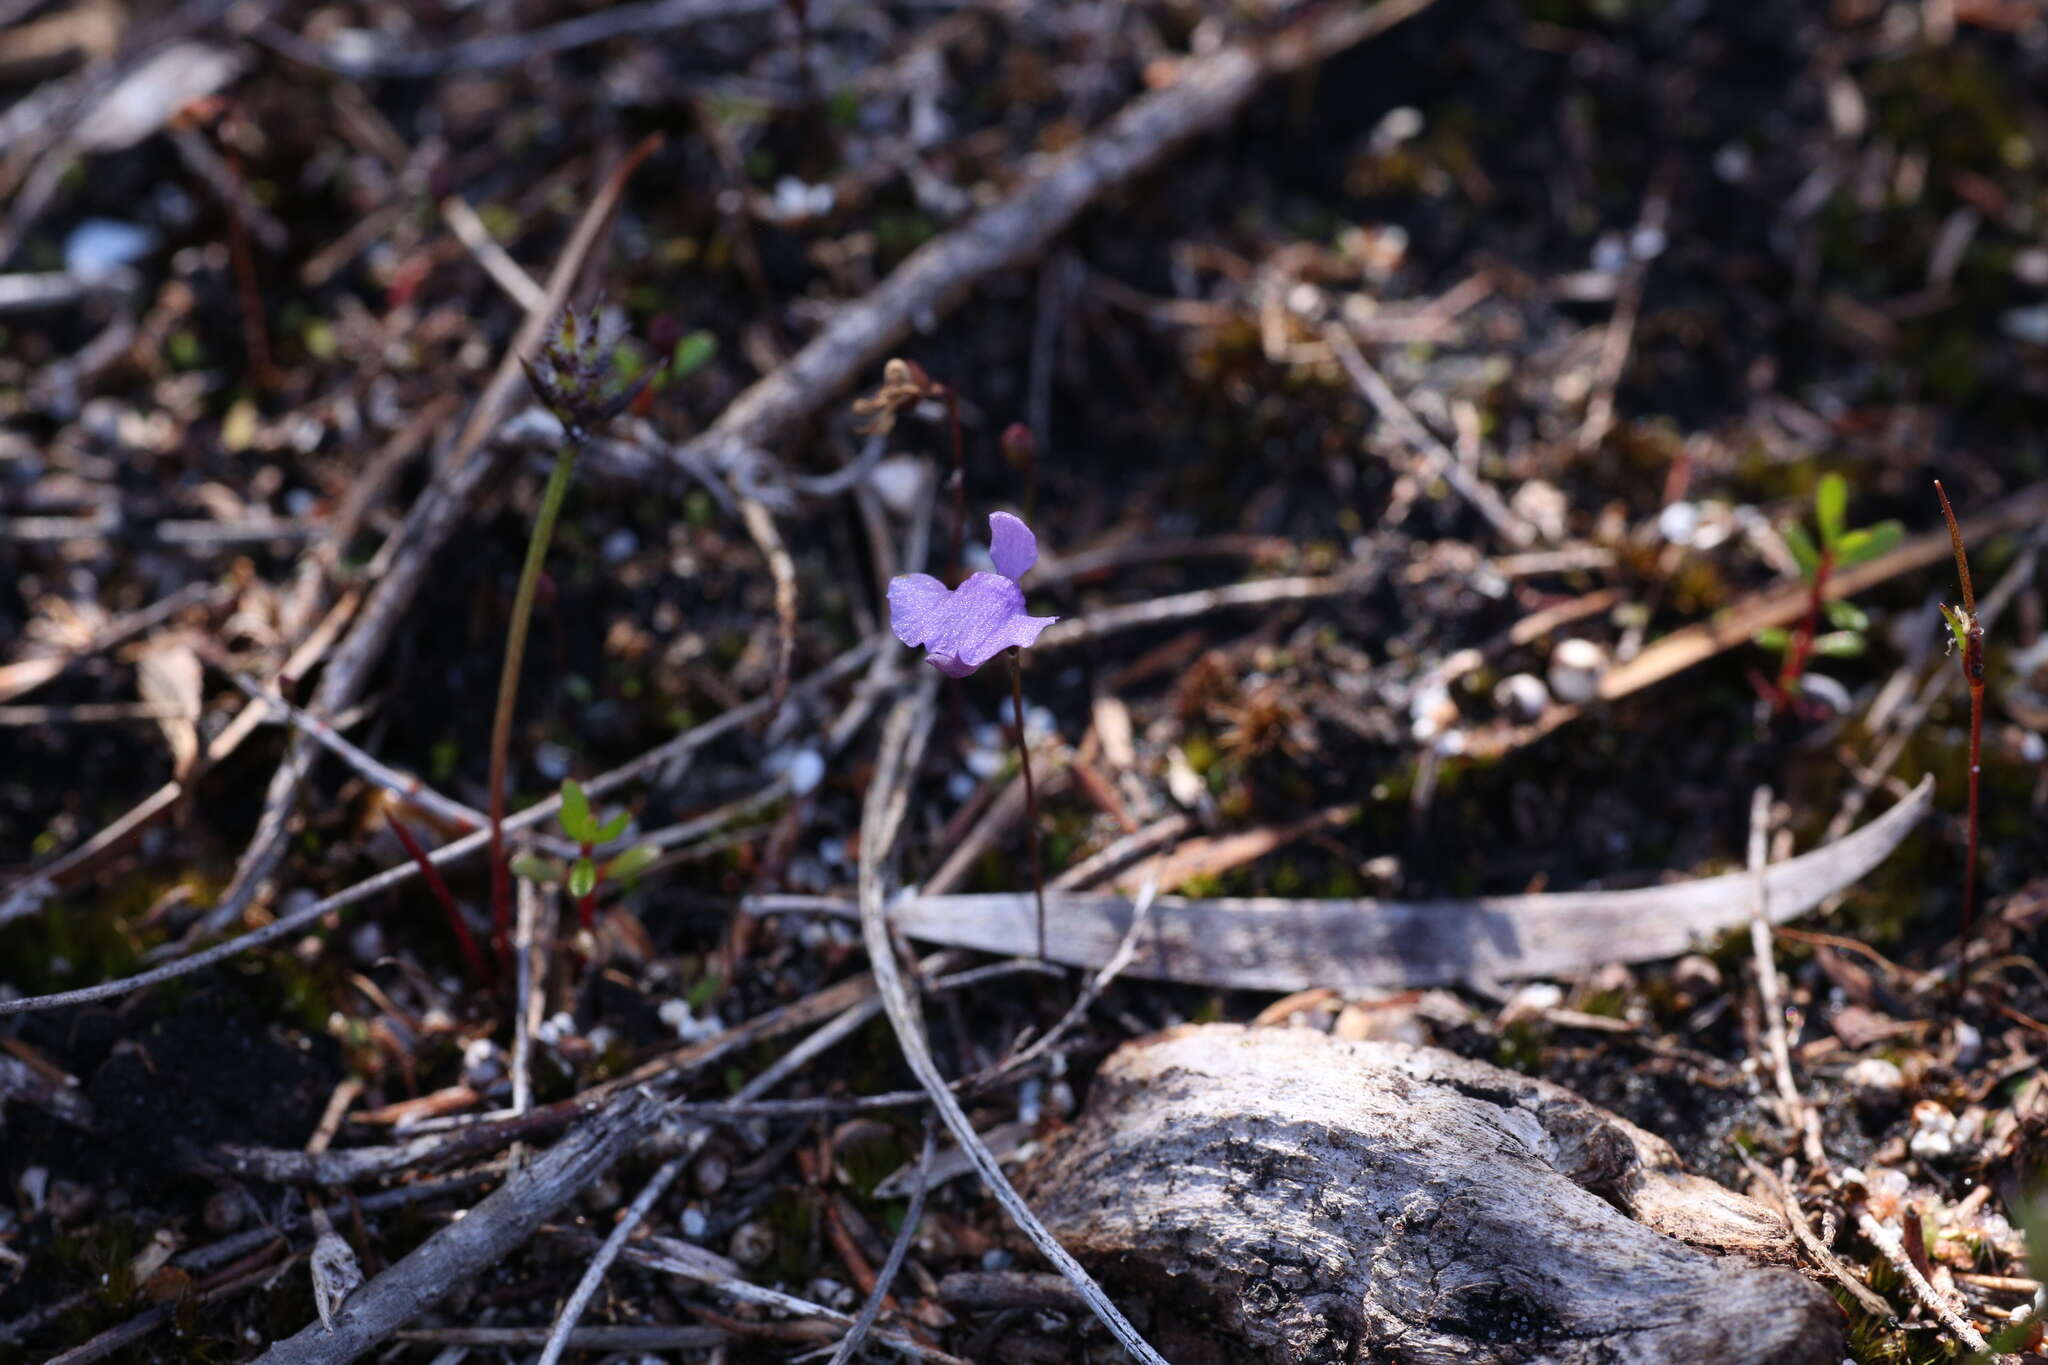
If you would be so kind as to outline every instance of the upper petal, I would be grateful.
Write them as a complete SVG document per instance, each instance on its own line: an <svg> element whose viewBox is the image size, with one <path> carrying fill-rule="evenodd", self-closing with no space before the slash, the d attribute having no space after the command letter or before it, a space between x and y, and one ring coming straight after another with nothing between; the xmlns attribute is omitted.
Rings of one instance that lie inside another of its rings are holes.
<svg viewBox="0 0 2048 1365"><path fill-rule="evenodd" d="M922 573L897 576L891 580L887 591L892 628L898 639L907 645L916 646L931 638L945 617L947 604L952 595L940 580Z"/></svg>
<svg viewBox="0 0 2048 1365"><path fill-rule="evenodd" d="M1035 535L1021 519L1009 513L999 511L990 515L990 550L991 558L998 572L1013 581L1019 580L1036 562L1038 551Z"/></svg>

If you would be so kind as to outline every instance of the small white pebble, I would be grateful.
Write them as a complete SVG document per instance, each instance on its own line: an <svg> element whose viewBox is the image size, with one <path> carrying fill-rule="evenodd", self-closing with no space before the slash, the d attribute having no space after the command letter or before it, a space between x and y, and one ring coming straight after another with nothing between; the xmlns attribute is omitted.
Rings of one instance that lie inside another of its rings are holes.
<svg viewBox="0 0 2048 1365"><path fill-rule="evenodd" d="M807 795L818 787L826 774L826 764L823 756L813 749L805 749L798 752L791 764L790 779L793 793L799 796Z"/></svg>
<svg viewBox="0 0 2048 1365"><path fill-rule="evenodd" d="M709 1228L708 1218L701 1208L693 1204L684 1209L679 1224L683 1236L690 1241L700 1241L707 1235Z"/></svg>
<svg viewBox="0 0 2048 1365"><path fill-rule="evenodd" d="M79 223L65 239L63 257L66 271L82 280L93 282L103 281L147 256L158 247L157 233L137 224L105 218L88 218Z"/></svg>
<svg viewBox="0 0 2048 1365"><path fill-rule="evenodd" d="M1552 651L1547 671L1547 681L1552 695L1566 704L1583 704L1597 696L1600 680L1608 666L1607 652L1593 641L1575 637L1560 641Z"/></svg>
<svg viewBox="0 0 2048 1365"><path fill-rule="evenodd" d="M639 550L639 539L631 529L622 527L614 530L606 536L601 547L601 556L607 564L617 565L631 558Z"/></svg>
<svg viewBox="0 0 2048 1365"><path fill-rule="evenodd" d="M475 1038L465 1046L463 1058L463 1075L465 1083L477 1090L485 1090L505 1075L504 1059L501 1049L490 1038Z"/></svg>
<svg viewBox="0 0 2048 1365"><path fill-rule="evenodd" d="M995 1272L1008 1269L1012 1263L1013 1257L1011 1253L1001 1248L992 1248L982 1255L981 1264L984 1271Z"/></svg>
<svg viewBox="0 0 2048 1365"><path fill-rule="evenodd" d="M1533 721L1547 709L1550 701L1549 692L1542 680L1529 673L1516 673L1501 679L1493 690L1493 699L1496 706L1515 720L1523 722Z"/></svg>
<svg viewBox="0 0 2048 1365"><path fill-rule="evenodd" d="M1676 545L1690 545L1698 531L1701 520L1701 513L1697 503L1681 500L1666 505L1659 513L1657 524L1660 535L1669 543Z"/></svg>

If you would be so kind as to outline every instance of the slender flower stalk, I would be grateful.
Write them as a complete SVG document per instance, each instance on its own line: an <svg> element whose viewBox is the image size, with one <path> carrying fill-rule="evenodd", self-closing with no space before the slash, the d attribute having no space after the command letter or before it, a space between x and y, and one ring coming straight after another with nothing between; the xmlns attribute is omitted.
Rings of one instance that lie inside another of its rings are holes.
<svg viewBox="0 0 2048 1365"><path fill-rule="evenodd" d="M580 442L572 438L562 446L549 479L529 540L513 604L491 735L488 787L494 949L503 955L509 948L511 898L510 870L504 844L503 823L506 811L506 782L511 731L534 601L546 555L579 453Z"/></svg>
<svg viewBox="0 0 2048 1365"><path fill-rule="evenodd" d="M1040 819L1027 737L1022 689L1022 668L1021 649L1011 649L1011 688L1015 739L1024 785L1027 809L1027 825L1037 917L1037 956L1041 961L1047 958L1046 920L1043 867L1039 827Z"/></svg>
<svg viewBox="0 0 2048 1365"><path fill-rule="evenodd" d="M511 873L503 836L510 740L524 654L541 572L577 460L596 430L631 405L654 376L651 368L632 381L620 376L615 363L625 326L619 316L610 312L565 310L534 362L523 362L532 390L563 425L564 440L544 492L529 540L512 608L491 736L488 803L494 948L501 956L510 953Z"/></svg>
<svg viewBox="0 0 2048 1365"><path fill-rule="evenodd" d="M1056 617L1030 617L1019 581L1037 561L1036 537L1021 519L1001 511L990 517L990 556L996 572L977 572L953 589L927 574L900 575L890 582L888 592L892 629L905 645L927 649L926 661L948 677L964 678L1008 649L1012 655L1011 689L1017 746L1025 787L1037 917L1038 956L1046 956L1046 929L1038 807L1024 724L1020 655Z"/></svg>
<svg viewBox="0 0 2048 1365"><path fill-rule="evenodd" d="M946 404L954 461L953 483L954 533L949 579L954 584L959 584L963 562L966 513L964 440L957 395L950 385L935 385Z"/></svg>
<svg viewBox="0 0 2048 1365"><path fill-rule="evenodd" d="M1984 632L1976 611L1976 601L1965 548L1959 525L1940 480L1933 482L1949 531L1963 599L1960 609L1943 605L1941 611L1961 654L1961 662L1970 698L1970 719L1966 862L1964 875L1962 928L1955 992L1959 1005L1973 930L1979 847L1982 723L1985 689Z"/></svg>

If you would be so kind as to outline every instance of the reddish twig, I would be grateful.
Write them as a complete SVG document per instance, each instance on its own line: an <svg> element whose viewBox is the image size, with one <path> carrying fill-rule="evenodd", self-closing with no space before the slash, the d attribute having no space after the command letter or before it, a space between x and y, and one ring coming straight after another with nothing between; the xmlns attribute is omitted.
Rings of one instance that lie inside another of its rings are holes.
<svg viewBox="0 0 2048 1365"><path fill-rule="evenodd" d="M1806 612L1788 646L1776 687L1779 699L1787 705L1796 707L1800 682L1817 636L1819 617L1834 564L1834 550L1824 547L1820 553L1811 582Z"/></svg>
<svg viewBox="0 0 2048 1365"><path fill-rule="evenodd" d="M1963 896L1963 914L1955 993L1959 1004L1974 925L1974 910L1979 852L1981 753L1985 682L1983 629L1976 612L1976 603L1963 535L1940 480L1933 481L1949 532L1964 602L1959 613L1944 607L1944 614L1961 645L1962 665L1970 699L1970 727L1967 810L1967 841Z"/></svg>
<svg viewBox="0 0 2048 1365"><path fill-rule="evenodd" d="M495 986L496 977L463 917L456 901L440 872L410 829L395 813L388 809L384 812L387 823L419 869L429 889L442 906L473 979L487 987Z"/></svg>
<svg viewBox="0 0 2048 1365"><path fill-rule="evenodd" d="M1040 819L1027 740L1021 681L1022 668L1020 652L1013 649L1011 653L1011 675L1015 740L1021 765L1027 809L1027 827L1036 903L1038 958L1046 959L1046 919L1044 895L1044 880L1039 828Z"/></svg>

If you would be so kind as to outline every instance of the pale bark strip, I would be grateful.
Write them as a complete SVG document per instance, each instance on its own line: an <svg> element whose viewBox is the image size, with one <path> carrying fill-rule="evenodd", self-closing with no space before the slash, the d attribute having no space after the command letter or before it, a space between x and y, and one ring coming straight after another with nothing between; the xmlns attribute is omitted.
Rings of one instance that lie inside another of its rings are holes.
<svg viewBox="0 0 2048 1365"><path fill-rule="evenodd" d="M1401 989L1482 980L1571 975L1602 964L1672 958L1748 922L1755 882L1742 872L1637 890L1573 892L1422 902L1256 898L1197 900L1161 896L1124 975L1222 987L1288 992L1320 985L1340 989ZM1768 869L1769 913L1778 923L1794 918L1877 867L1912 829L1932 804L1930 778L1884 815L1850 835ZM1033 897L1025 892L935 896L906 895L887 908L893 927L911 938L1002 955L1034 954L1037 940ZM1132 900L1117 896L1049 894L1050 956L1064 964L1096 968L1111 960L1132 923ZM763 894L742 903L750 913L822 912L849 919L864 909L840 897Z"/></svg>
<svg viewBox="0 0 2048 1365"><path fill-rule="evenodd" d="M264 1352L257 1365L342 1365L370 1350L433 1305L463 1281L494 1264L518 1248L544 1220L610 1168L659 1122L663 1108L654 1100L631 1093L574 1131L529 1167L509 1178L497 1191L354 1293L337 1313L331 1333L316 1322Z"/></svg>
<svg viewBox="0 0 2048 1365"><path fill-rule="evenodd" d="M1098 199L1156 164L1175 148L1227 121L1268 80L1314 65L1427 9L1434 0L1383 0L1372 6L1333 5L1315 8L1307 18L1280 33L1181 62L1173 85L1134 100L1103 127L1011 193L1006 201L917 249L876 289L843 309L797 354L741 394L709 429L672 452L686 472L709 465L736 477L743 492L772 468L764 452L851 385L919 325L945 314L979 279L1032 258Z"/></svg>

